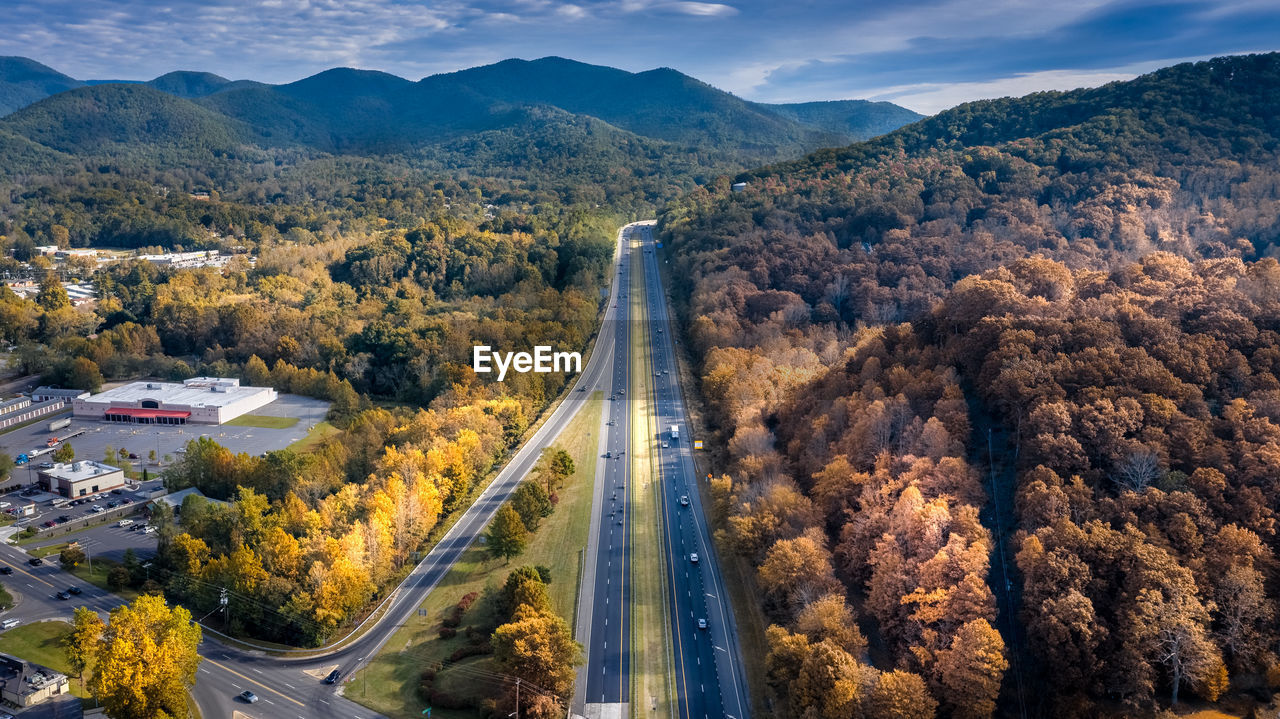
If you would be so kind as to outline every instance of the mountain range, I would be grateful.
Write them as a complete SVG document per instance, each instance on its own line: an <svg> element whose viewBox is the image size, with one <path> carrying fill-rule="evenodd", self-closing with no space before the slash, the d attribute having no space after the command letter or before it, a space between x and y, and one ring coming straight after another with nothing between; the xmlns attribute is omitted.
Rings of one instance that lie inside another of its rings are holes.
<svg viewBox="0 0 1280 719"><path fill-rule="evenodd" d="M822 147L843 145L878 135L919 119L920 115L890 103L855 100L777 105L749 102L667 67L636 73L554 57L529 61L514 59L413 81L382 72L337 67L291 83L277 85L225 78L206 72L176 71L146 82L80 81L26 58L0 58L0 152L7 159L62 153L93 156L157 147L236 153L246 148L301 148L330 153L377 155L408 152L490 131L531 132L530 122L582 124L581 118L594 118L600 132L618 131L692 151L714 150L748 162L778 160Z"/></svg>

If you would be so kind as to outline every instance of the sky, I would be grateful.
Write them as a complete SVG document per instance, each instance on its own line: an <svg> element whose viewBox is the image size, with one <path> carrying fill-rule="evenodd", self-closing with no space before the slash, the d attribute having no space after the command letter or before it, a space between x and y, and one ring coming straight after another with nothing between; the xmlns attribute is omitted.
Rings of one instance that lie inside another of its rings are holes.
<svg viewBox="0 0 1280 719"><path fill-rule="evenodd" d="M1280 2L1273 0L724 0L717 2L658 0L239 0L0 0L0 54L30 57L78 79L148 79L177 69L210 71L231 79L288 82L337 66L381 70L412 79L515 57L530 59L552 55L634 71L669 66L750 100L778 102L860 98L891 101L928 114L968 100L1104 84L1179 62L1229 54L1280 50Z"/></svg>

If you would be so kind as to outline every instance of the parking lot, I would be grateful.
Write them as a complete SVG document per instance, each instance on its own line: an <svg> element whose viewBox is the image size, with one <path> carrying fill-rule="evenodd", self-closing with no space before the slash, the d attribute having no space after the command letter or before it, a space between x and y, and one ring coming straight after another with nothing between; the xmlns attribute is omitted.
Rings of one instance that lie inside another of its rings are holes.
<svg viewBox="0 0 1280 719"><path fill-rule="evenodd" d="M255 411L253 415L298 418L298 422L289 428L278 429L244 426L187 424L183 425L151 425L118 423L73 419L71 426L51 433L46 428L55 415L0 436L0 450L12 457L46 447L48 438L55 435L60 437L81 429L85 433L70 439L77 458L105 461L106 447L118 452L122 448L138 457L125 468L140 471L145 467L154 473L178 458L188 441L201 437L210 437L232 451L256 455L284 448L305 436L312 425L323 420L328 410L329 402L293 395L280 395L277 400ZM27 465L15 468L12 479L25 484L35 483L38 463L51 460L47 453ZM156 464L150 461L150 452L155 452ZM117 458L106 463L121 466ZM55 418L70 417L69 412Z"/></svg>
<svg viewBox="0 0 1280 719"><path fill-rule="evenodd" d="M120 517L105 525L101 525L40 541L27 546L28 551L41 547L75 541L92 558L107 558L118 562L122 560L126 550L133 549L136 555L141 559L152 556L156 553L158 540L156 533L147 533L137 527L146 525L144 517L135 515L127 517L135 522L132 526L122 528L117 525Z"/></svg>

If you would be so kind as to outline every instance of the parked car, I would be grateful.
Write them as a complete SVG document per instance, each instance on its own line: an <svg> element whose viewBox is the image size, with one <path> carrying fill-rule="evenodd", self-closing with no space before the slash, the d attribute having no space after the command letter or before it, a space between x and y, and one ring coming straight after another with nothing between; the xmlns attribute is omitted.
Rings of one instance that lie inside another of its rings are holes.
<svg viewBox="0 0 1280 719"><path fill-rule="evenodd" d="M68 522L73 518L69 515L63 514L58 517L58 521L63 522Z"/></svg>
<svg viewBox="0 0 1280 719"><path fill-rule="evenodd" d="M114 501L110 501L106 504L107 508L114 508L120 505L119 504L118 502L113 500Z"/></svg>
<svg viewBox="0 0 1280 719"><path fill-rule="evenodd" d="M127 497L120 500L120 504L123 505L131 504L133 500Z"/></svg>
<svg viewBox="0 0 1280 719"><path fill-rule="evenodd" d="M112 490L111 489L111 493L117 495L123 494L123 490L119 488L117 488Z"/></svg>
<svg viewBox="0 0 1280 719"><path fill-rule="evenodd" d="M98 505L94 505L90 508L93 513L97 513L104 512L104 508Z"/></svg>

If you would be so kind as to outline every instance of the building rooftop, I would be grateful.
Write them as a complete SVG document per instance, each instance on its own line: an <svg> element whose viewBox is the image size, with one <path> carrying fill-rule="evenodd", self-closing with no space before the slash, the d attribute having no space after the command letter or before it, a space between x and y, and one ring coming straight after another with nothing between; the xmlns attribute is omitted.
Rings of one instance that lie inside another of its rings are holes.
<svg viewBox="0 0 1280 719"><path fill-rule="evenodd" d="M90 478L112 472L120 471L119 468L90 460L82 460L71 463L63 464L55 464L52 469L40 470L40 473L57 479L73 482Z"/></svg>
<svg viewBox="0 0 1280 719"><path fill-rule="evenodd" d="M222 406L263 391L268 388L240 386L238 379L199 377L186 380L182 384L161 382L135 382L91 396L88 400L95 403L119 403L125 407L144 400L154 400L162 405L207 406Z"/></svg>
<svg viewBox="0 0 1280 719"><path fill-rule="evenodd" d="M86 390L67 388L62 388L46 386L41 386L33 390L31 394L33 395L61 397L70 397L74 398L89 394Z"/></svg>

